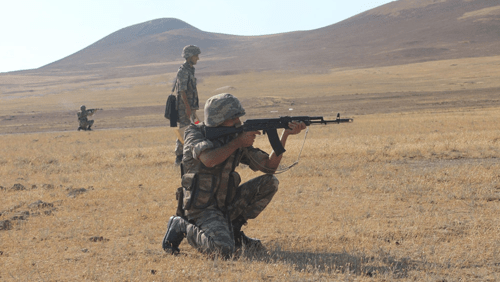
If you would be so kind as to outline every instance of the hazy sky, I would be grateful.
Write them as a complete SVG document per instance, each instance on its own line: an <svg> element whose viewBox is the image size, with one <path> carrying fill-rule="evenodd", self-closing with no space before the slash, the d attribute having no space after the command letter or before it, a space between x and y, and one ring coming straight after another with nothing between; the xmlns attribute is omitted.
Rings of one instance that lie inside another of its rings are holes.
<svg viewBox="0 0 500 282"><path fill-rule="evenodd" d="M239 35L258 35L315 29L333 24L365 11L393 1L391 0L234 0L87 0L83 1L63 0L18 0L16 1L2 1L0 16L0 72L37 68L65 57L74 53L118 30L132 25L159 18L177 18L203 31Z"/></svg>

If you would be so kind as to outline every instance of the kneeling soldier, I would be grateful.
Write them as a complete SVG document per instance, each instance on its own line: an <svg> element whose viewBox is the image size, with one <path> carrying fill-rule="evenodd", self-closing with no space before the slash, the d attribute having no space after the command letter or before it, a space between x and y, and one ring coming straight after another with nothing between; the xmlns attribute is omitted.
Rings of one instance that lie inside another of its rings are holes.
<svg viewBox="0 0 500 282"><path fill-rule="evenodd" d="M77 112L79 123L78 131L83 130L91 130L92 125L94 124L94 120L88 120L88 116L92 116L98 109L86 109L86 105L82 105L79 112Z"/></svg>
<svg viewBox="0 0 500 282"><path fill-rule="evenodd" d="M237 249L262 246L260 240L247 237L241 230L248 220L256 218L265 208L272 199L278 188L279 181L273 174L279 166L282 156L278 156L273 152L269 155L263 151L252 146L259 131L241 133L212 140L208 140L204 135L204 127L231 127L241 125L240 117L244 115L245 111L237 98L230 94L220 94L207 99L204 110L204 123L198 125L192 124L186 129L182 163L184 173L182 177L183 205L185 216L172 216L168 222L167 231L162 242L162 246L165 251L174 253L179 251L179 245L186 236L189 244L205 254L218 254L226 258L230 257ZM266 174L250 180L240 185L241 179L235 168L241 163L245 164L255 171L260 170ZM284 130L280 140L284 147L289 135L299 134L306 127L304 123L293 122L289 124L290 129Z"/></svg>

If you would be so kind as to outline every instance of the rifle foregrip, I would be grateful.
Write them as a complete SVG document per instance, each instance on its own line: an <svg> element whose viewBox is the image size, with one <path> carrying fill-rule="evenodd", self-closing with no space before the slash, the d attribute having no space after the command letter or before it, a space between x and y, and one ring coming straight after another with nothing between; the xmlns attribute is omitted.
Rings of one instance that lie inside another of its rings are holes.
<svg viewBox="0 0 500 282"><path fill-rule="evenodd" d="M267 136L268 134L268 139L273 149L277 156L279 156L286 151L283 146L279 138L277 133L277 129L268 129L270 130L266 130Z"/></svg>

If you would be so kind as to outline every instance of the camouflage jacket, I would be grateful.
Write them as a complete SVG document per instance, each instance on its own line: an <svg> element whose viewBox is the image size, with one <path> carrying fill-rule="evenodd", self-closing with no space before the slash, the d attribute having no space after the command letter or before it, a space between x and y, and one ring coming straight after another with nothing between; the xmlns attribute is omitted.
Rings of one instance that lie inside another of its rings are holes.
<svg viewBox="0 0 500 282"><path fill-rule="evenodd" d="M189 219L193 218L203 210L210 207L216 207L224 212L232 201L236 193L236 188L240 185L241 179L235 168L241 163L248 165L254 171L261 170L259 164L263 164L270 156L258 148L250 147L239 149L236 151L222 163L211 168L205 166L198 158L203 151L209 149L215 149L224 146L237 136L228 136L213 140L206 139L203 133L204 124L196 125L192 124L186 129L185 136L184 153L183 162L184 174L182 178L182 184L184 195L184 200L183 207Z"/></svg>
<svg viewBox="0 0 500 282"><path fill-rule="evenodd" d="M195 77L195 68L191 66L187 61L182 65L181 65L177 73L177 81L176 79L177 87L177 95L181 91L185 91L187 98L188 102L190 105L191 109L195 110L199 110L199 101L197 87L197 81ZM178 95L177 99L178 103L184 103L183 98L182 100Z"/></svg>

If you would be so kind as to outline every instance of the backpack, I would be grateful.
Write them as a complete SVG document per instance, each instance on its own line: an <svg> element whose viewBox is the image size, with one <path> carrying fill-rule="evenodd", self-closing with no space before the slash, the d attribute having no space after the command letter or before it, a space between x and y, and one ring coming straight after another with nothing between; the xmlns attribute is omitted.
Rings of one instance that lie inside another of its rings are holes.
<svg viewBox="0 0 500 282"><path fill-rule="evenodd" d="M165 111L164 116L165 118L170 120L170 127L177 127L177 124L179 116L177 106L177 98L175 94L174 96L174 91L177 83L175 83L173 89L172 87L172 92L168 97L166 103Z"/></svg>

